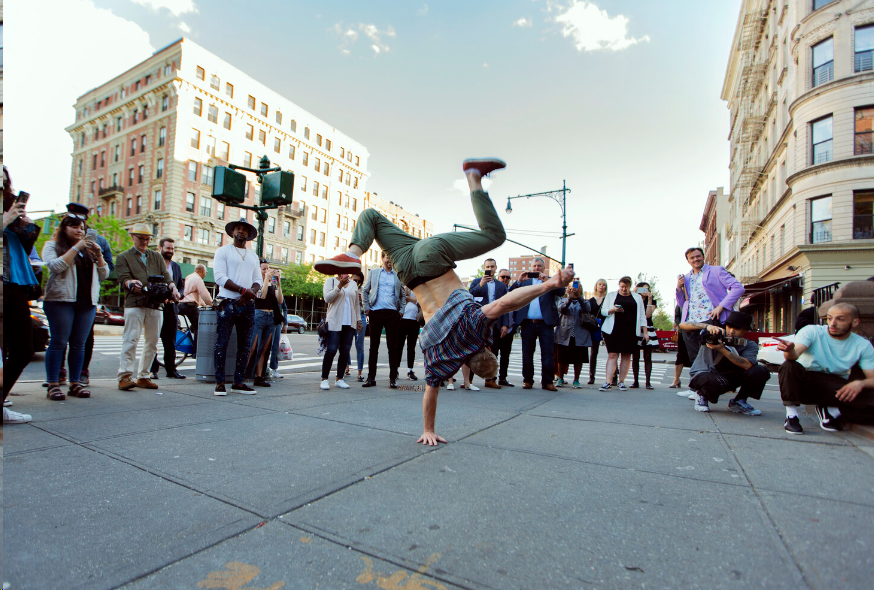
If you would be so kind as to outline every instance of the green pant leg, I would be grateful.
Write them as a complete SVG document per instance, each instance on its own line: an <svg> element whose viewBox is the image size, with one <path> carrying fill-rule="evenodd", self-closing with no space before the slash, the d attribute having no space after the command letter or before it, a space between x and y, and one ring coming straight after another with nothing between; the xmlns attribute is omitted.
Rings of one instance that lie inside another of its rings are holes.
<svg viewBox="0 0 874 590"><path fill-rule="evenodd" d="M375 209L367 209L361 213L355 226L350 243L359 246L363 252L367 252L375 240L381 249L389 254L399 279L406 284L412 278L416 276L413 266L411 253L413 246L421 240L403 231Z"/></svg>
<svg viewBox="0 0 874 590"><path fill-rule="evenodd" d="M471 192L471 201L480 230L437 234L416 244L413 250L413 257L418 262L420 276L432 276L441 274L455 267L455 262L480 256L497 248L503 244L506 238L505 231L488 193L481 191Z"/></svg>

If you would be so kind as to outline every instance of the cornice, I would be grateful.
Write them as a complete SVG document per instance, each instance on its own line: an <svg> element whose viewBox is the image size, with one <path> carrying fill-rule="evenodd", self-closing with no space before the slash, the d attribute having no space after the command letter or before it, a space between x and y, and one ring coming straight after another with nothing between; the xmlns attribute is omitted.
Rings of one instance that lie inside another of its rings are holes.
<svg viewBox="0 0 874 590"><path fill-rule="evenodd" d="M874 71L860 73L834 80L811 89L794 100L790 105L789 110L790 116L794 117L794 111L805 103L822 94L841 88L874 81Z"/></svg>
<svg viewBox="0 0 874 590"><path fill-rule="evenodd" d="M175 80L168 79L167 82L153 86L148 89L144 90L138 94L129 96L113 105L111 109L103 109L90 115L88 119L82 119L64 129L69 133L75 133L81 131L81 128L90 125L95 125L99 121L109 118L116 114L123 113L125 108L129 109L134 106L146 105L153 106L158 103L154 95L167 91L173 94L177 93L176 87L172 84Z"/></svg>
<svg viewBox="0 0 874 590"><path fill-rule="evenodd" d="M855 156L838 160L834 160L826 163L810 166L790 176L786 180L787 185L791 188L794 183L809 176L844 168L850 168L866 166L874 166L874 155L866 155L864 156Z"/></svg>

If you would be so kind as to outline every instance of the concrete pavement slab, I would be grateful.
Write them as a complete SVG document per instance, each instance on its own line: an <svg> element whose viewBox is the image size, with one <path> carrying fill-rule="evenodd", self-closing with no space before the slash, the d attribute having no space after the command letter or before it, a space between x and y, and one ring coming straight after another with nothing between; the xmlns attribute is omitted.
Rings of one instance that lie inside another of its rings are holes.
<svg viewBox="0 0 874 590"><path fill-rule="evenodd" d="M855 590L871 586L871 575L874 570L874 555L871 550L874 545L874 530L870 525L874 520L874 507L762 490L761 495L763 502L810 586L816 588Z"/></svg>
<svg viewBox="0 0 874 590"><path fill-rule="evenodd" d="M784 429L785 411L782 401L750 400L751 405L762 411L762 416L747 416L733 413L727 409L727 401L715 406L711 405L711 411L709 415L718 431L722 433L786 440L788 436L800 442L811 442L844 446L850 444L843 438L834 436L820 429L818 421L815 416L801 413L800 419L805 432L802 438L787 434Z"/></svg>
<svg viewBox="0 0 874 590"><path fill-rule="evenodd" d="M388 467L401 463L426 451L413 437L331 421L286 414L272 414L179 428L98 441L94 445L182 481L198 490L212 494L268 517L277 515Z"/></svg>
<svg viewBox="0 0 874 590"><path fill-rule="evenodd" d="M4 530L4 560L3 581L17 590L85 589L97 590L116 586L257 525L260 519L239 509L174 484L99 453L77 446L12 456L5 459Z"/></svg>
<svg viewBox="0 0 874 590"><path fill-rule="evenodd" d="M854 446L843 446L819 444L805 444L800 441L744 437L727 435L726 439L750 480L756 487L789 493L801 494L819 498L837 500L874 507L874 459ZM832 433L836 439L842 436L838 433Z"/></svg>
<svg viewBox="0 0 874 590"><path fill-rule="evenodd" d="M737 485L747 485L718 434L712 433L692 433L682 430L642 426L629 426L606 423L526 416L499 425L465 439L464 444L480 445L503 449L520 450L551 456L562 457L582 462L665 474Z"/></svg>
<svg viewBox="0 0 874 590"><path fill-rule="evenodd" d="M282 517L305 530L317 530L366 550L378 548L380 555L423 562L434 553L442 554L433 570L437 576L446 571L478 588L576 588L590 586L603 588L656 587L685 588L798 588L800 580L798 571L751 490L744 487L597 466L569 460L454 443Z"/></svg>
<svg viewBox="0 0 874 590"><path fill-rule="evenodd" d="M428 575L434 563L439 563L440 556L436 554L417 568L408 569L400 566L322 539L299 529L275 521L229 540L124 587L125 590L149 590L157 588L257 588L263 590L310 590L314 588L338 589L343 588L390 588L414 590L436 590L458 588L444 580L438 581Z"/></svg>
<svg viewBox="0 0 874 590"><path fill-rule="evenodd" d="M20 425L12 425L4 427L4 441L3 456L8 457L20 453L66 446L74 444L62 438L44 431L32 424L24 424Z"/></svg>

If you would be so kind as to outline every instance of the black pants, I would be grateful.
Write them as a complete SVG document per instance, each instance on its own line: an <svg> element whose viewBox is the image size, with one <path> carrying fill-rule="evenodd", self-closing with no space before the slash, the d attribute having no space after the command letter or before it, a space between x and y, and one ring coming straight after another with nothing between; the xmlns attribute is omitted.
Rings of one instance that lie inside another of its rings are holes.
<svg viewBox="0 0 874 590"><path fill-rule="evenodd" d="M399 326L401 316L397 310L391 309L370 310L368 320L370 328L370 346L368 364L368 381L375 380L379 347L383 328L385 329L387 350L389 354L390 378L393 381L397 379L400 362L400 356L397 343Z"/></svg>
<svg viewBox="0 0 874 590"><path fill-rule="evenodd" d="M4 320L3 346L4 368L3 399L5 400L8 394L33 356L32 326L26 288L13 283L5 283L3 292Z"/></svg>
<svg viewBox="0 0 874 590"><path fill-rule="evenodd" d="M601 342L594 342L591 348L590 365L589 376L590 374L590 379L594 379L599 349L601 348Z"/></svg>
<svg viewBox="0 0 874 590"><path fill-rule="evenodd" d="M809 404L841 408L841 413L845 413L845 408L850 411L854 409L871 411L874 407L874 389L866 388L851 402L841 402L836 397L836 392L849 382L849 380L833 374L810 371L796 361L786 361L781 366L779 373L779 382L781 395L784 405L788 406L792 405Z"/></svg>
<svg viewBox="0 0 874 590"><path fill-rule="evenodd" d="M681 331L681 337L683 338L685 346L690 363L693 363L697 357L701 344L700 332L696 330L697 331Z"/></svg>
<svg viewBox="0 0 874 590"><path fill-rule="evenodd" d="M178 306L178 314L184 316L188 319L194 339L194 348L195 354L193 355L196 359L197 343L197 334L199 318L199 311L198 306L194 303L180 303Z"/></svg>
<svg viewBox="0 0 874 590"><path fill-rule="evenodd" d="M539 341L541 360L541 385L552 384L555 376L554 349L554 337L555 327L548 325L542 321L524 320L521 325L522 350L523 354L523 383L534 383L534 365L533 358L536 345Z"/></svg>
<svg viewBox="0 0 874 590"><path fill-rule="evenodd" d="M164 353L164 366L168 375L175 373L176 369L175 359L176 355L175 344L176 339L178 318L174 304L165 304L163 311L163 321L160 336L163 345ZM151 372L156 374L159 370L159 366L156 355L151 368Z"/></svg>
<svg viewBox="0 0 874 590"><path fill-rule="evenodd" d="M510 357L512 349L514 333L510 332L503 338L500 338L501 328L495 325L494 329L491 350L494 355L499 358L499 380L506 380L507 376Z"/></svg>
<svg viewBox="0 0 874 590"><path fill-rule="evenodd" d="M711 403L717 403L719 396L727 392L740 388L735 399L746 399L751 398L760 399L766 383L770 378L770 371L762 365L755 365L745 371L739 370L728 373L720 373L715 371L699 373L694 376L690 383L690 389L695 390Z"/></svg>
<svg viewBox="0 0 874 590"><path fill-rule="evenodd" d="M641 350L642 350L643 354L645 373L645 380L648 385L650 383L652 370L652 357L653 347L645 347L636 349L632 357L632 364L634 383L639 383L639 374Z"/></svg>
<svg viewBox="0 0 874 590"><path fill-rule="evenodd" d="M410 372L414 366L416 346L419 335L419 325L417 320L404 319L402 318L399 322L397 346L398 348L398 363L400 366L400 361L403 355L403 350L406 342L407 356L407 366Z"/></svg>

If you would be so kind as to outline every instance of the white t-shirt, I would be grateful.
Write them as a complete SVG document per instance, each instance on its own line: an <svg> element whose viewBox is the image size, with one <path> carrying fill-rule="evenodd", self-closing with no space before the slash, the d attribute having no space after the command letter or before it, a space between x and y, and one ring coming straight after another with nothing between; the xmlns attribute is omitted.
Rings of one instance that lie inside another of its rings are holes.
<svg viewBox="0 0 874 590"><path fill-rule="evenodd" d="M403 319L416 320L418 315L418 307L416 303L408 301L406 304L403 316Z"/></svg>
<svg viewBox="0 0 874 590"><path fill-rule="evenodd" d="M220 287L219 296L231 299L238 299L242 296L239 292L226 289L224 286L229 279L241 287L251 288L253 284L263 285L263 281L257 254L247 248L243 250L235 247L233 242L217 249L215 253L214 264L214 275L215 281Z"/></svg>
<svg viewBox="0 0 874 590"><path fill-rule="evenodd" d="M844 340L836 339L828 335L828 325L808 325L801 329L795 337L794 342L806 346L806 351L799 357L799 362L812 371L838 375L848 379L851 368L858 363L863 370L874 370L874 346L864 338L854 333Z"/></svg>

